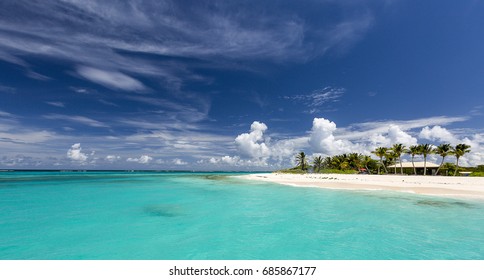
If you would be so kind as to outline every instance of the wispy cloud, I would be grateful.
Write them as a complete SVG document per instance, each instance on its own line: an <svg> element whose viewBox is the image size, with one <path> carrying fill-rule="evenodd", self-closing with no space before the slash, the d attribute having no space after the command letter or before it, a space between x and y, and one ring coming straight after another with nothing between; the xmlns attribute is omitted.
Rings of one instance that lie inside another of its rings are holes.
<svg viewBox="0 0 484 280"><path fill-rule="evenodd" d="M16 93L16 89L12 87L6 86L0 84L0 92L3 93L7 93L11 94Z"/></svg>
<svg viewBox="0 0 484 280"><path fill-rule="evenodd" d="M128 91L140 91L145 89L145 86L139 81L125 74L115 71L109 71L98 69L91 67L81 66L77 68L77 73L83 77L93 82L104 86L113 89L118 89Z"/></svg>
<svg viewBox="0 0 484 280"><path fill-rule="evenodd" d="M45 102L45 103L50 105L53 106L63 108L65 107L65 104L62 102L57 102L54 101L50 102Z"/></svg>
<svg viewBox="0 0 484 280"><path fill-rule="evenodd" d="M428 126L433 126L437 125L441 126L448 125L458 122L463 122L469 119L469 117L465 116L452 117L448 116L434 116L436 117L421 118L417 119L405 120L389 120L369 122L360 123L354 124L341 131L343 133L346 131L352 131L352 133L348 133L345 137L347 138L354 137L360 137L360 135L355 132L359 131L366 134L371 133L380 133L386 130L389 126L394 125L399 127L403 130L409 130L417 128L422 128Z"/></svg>
<svg viewBox="0 0 484 280"><path fill-rule="evenodd" d="M110 126L104 123L87 117L81 116L74 116L59 114L47 114L49 115L44 115L43 118L51 120L65 120L71 122L77 123L93 127L108 127Z"/></svg>
<svg viewBox="0 0 484 280"><path fill-rule="evenodd" d="M13 2L0 2L0 59L29 68L29 56L54 57L71 63L81 77L110 88L126 90L142 90L146 87L132 75L162 79L168 87L180 89L180 84L189 79L200 79L200 75L196 75L188 62L178 58L196 58L202 61L210 61L210 67L234 67L227 61L241 60L304 61L324 54L329 50L347 48L360 39L371 27L372 19L371 12L351 13L355 16L337 18L333 21L307 20L305 16L308 10L280 7L271 3L241 3L222 1L208 5L202 1L194 1L190 5L177 1L141 1L106 2L76 1L44 1L40 3L20 0ZM311 4L313 9L323 9L329 4L324 2ZM134 55L140 53L154 55L155 59ZM340 10L345 10L349 4L340 5ZM267 9L275 10L268 15Z"/></svg>
<svg viewBox="0 0 484 280"><path fill-rule="evenodd" d="M5 111L0 111L0 117L13 117L13 114L9 113Z"/></svg>
<svg viewBox="0 0 484 280"><path fill-rule="evenodd" d="M346 90L343 88L327 87L315 90L310 93L306 94L292 95L288 96L284 96L284 99L293 101L301 103L307 106L308 108L307 112L311 114L317 113L321 112L330 108L330 104L339 101L340 97L343 95Z"/></svg>

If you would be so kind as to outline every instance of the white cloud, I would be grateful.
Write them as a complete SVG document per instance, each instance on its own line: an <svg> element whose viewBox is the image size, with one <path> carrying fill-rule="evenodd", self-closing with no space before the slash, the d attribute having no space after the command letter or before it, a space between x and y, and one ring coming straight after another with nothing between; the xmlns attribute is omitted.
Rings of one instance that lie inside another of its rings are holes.
<svg viewBox="0 0 484 280"><path fill-rule="evenodd" d="M449 131L447 129L443 128L440 126L435 126L431 128L427 126L423 128L419 134L419 138L426 139L433 141L447 142L452 144L456 144L458 141L456 137Z"/></svg>
<svg viewBox="0 0 484 280"><path fill-rule="evenodd" d="M270 151L265 142L264 136L264 132L267 130L267 126L263 123L256 121L254 121L251 126L250 133L243 133L236 137L235 141L238 150L242 156L250 158L265 158L270 156Z"/></svg>
<svg viewBox="0 0 484 280"><path fill-rule="evenodd" d="M288 96L284 96L284 100L285 99L301 103L309 107L307 113L314 114L322 111L320 110L326 108L326 109L330 108L330 104L339 101L340 97L344 94L345 90L344 88L323 87L325 88L315 90L308 94L294 95Z"/></svg>
<svg viewBox="0 0 484 280"><path fill-rule="evenodd" d="M0 109L0 117L14 117L12 114L5 111L1 111Z"/></svg>
<svg viewBox="0 0 484 280"><path fill-rule="evenodd" d="M227 166L236 167L265 167L269 166L268 162L264 159L242 159L238 156L224 156L215 158L214 157L210 158L208 162L211 164L217 165L226 169ZM204 163L203 160L202 162L198 162L200 163Z"/></svg>
<svg viewBox="0 0 484 280"><path fill-rule="evenodd" d="M16 89L12 87L2 85L1 83L0 86L0 92L5 93L13 94L16 93ZM1 56L0 58L1 60Z"/></svg>
<svg viewBox="0 0 484 280"><path fill-rule="evenodd" d="M103 70L91 67L83 66L77 67L77 73L83 77L93 82L104 86L113 89L119 89L127 91L140 91L145 89L143 84L137 80L125 74L115 71L111 71Z"/></svg>
<svg viewBox="0 0 484 280"><path fill-rule="evenodd" d="M354 145L349 141L335 138L334 134L337 128L335 123L326 119L322 118L314 118L313 123L312 129L310 133L309 142L314 152L321 153L328 155L332 155L351 152Z"/></svg>
<svg viewBox="0 0 484 280"><path fill-rule="evenodd" d="M69 150L67 152L67 157L71 159L72 160L77 161L82 163L86 161L88 158L88 156L84 153L82 153L82 150L80 142L75 144L73 144Z"/></svg>
<svg viewBox="0 0 484 280"><path fill-rule="evenodd" d="M404 144L406 146L417 145L417 139L401 129L398 125L389 125L389 126L386 132L382 134L377 134L373 139L372 137L372 142L380 146L391 146L398 143Z"/></svg>
<svg viewBox="0 0 484 280"><path fill-rule="evenodd" d="M114 162L121 159L121 157L116 155L107 155L105 158L106 160L110 162Z"/></svg>
<svg viewBox="0 0 484 280"><path fill-rule="evenodd" d="M65 107L65 104L61 102L45 102L45 103L50 105L53 106L63 108Z"/></svg>
<svg viewBox="0 0 484 280"><path fill-rule="evenodd" d="M309 137L304 136L302 137L298 137L289 139L285 139L273 141L270 148L271 152L271 158L276 161L278 165L284 165L284 163L292 162L293 158L296 153L309 147L308 141Z"/></svg>
<svg viewBox="0 0 484 280"><path fill-rule="evenodd" d="M2 131L2 126L0 123L0 139L2 139L3 145L5 142L22 143L38 143L47 142L53 139L56 135L53 133L46 131L32 131L24 129L20 131L11 131L7 132Z"/></svg>
<svg viewBox="0 0 484 280"><path fill-rule="evenodd" d="M138 158L129 158L125 161L131 162L135 162L143 164L147 164L151 162L154 159L150 156L146 155L143 155Z"/></svg>
<svg viewBox="0 0 484 280"><path fill-rule="evenodd" d="M268 166L273 167L286 167L294 164L294 157L297 152L304 151L308 154L319 154L325 156L329 156L344 153L360 153L370 155L372 150L379 146L389 147L397 143L401 143L408 147L419 143L415 135L419 133L415 129L422 129L416 124L425 124L431 122L448 122L461 121L461 118L451 118L437 117L433 118L407 121L381 122L374 123L368 131L355 130L360 126L355 125L344 128L337 128L336 123L324 118L314 118L312 128L308 135L283 139L272 139L264 135L268 127L264 124L256 121L252 124L250 133L245 133L237 136L236 141L238 155L213 157L207 162L216 165L221 166L225 165L243 167L254 166L263 167ZM465 143L471 145L473 153L462 158L462 165L472 165L483 164L484 158L484 135L476 134L471 137L459 138L446 129L439 126L433 129L424 127L422 136L439 136L441 140L455 139L454 143ZM362 127L370 128L369 122Z"/></svg>
<svg viewBox="0 0 484 280"><path fill-rule="evenodd" d="M448 125L457 122L461 122L465 121L469 119L469 117L458 117L439 116L435 117L432 117L400 121L402 120L396 120L378 121L359 123L353 125L349 127L349 129L371 134L376 133L381 133L386 131L390 125L395 125L404 131L417 128L421 128L426 126L439 125ZM357 138L361 137L361 134L356 134L355 137Z"/></svg>
<svg viewBox="0 0 484 280"><path fill-rule="evenodd" d="M8 6L8 12L2 14L3 39L0 43L0 59L26 67L29 56L53 57L73 63L87 65L96 70L108 69L108 73L96 73L79 69L79 74L85 78L108 87L125 90L144 90L142 83L124 73L153 76L163 79L172 86L185 80L189 77L198 77L189 71L185 64L159 63L137 57L131 54L139 53L205 60L220 67L234 67L226 60L259 59L282 61L291 60L306 60L323 55L330 49L345 49L363 36L371 27L373 17L367 8L358 13L347 4L336 4L338 9L351 11L351 17L338 17L330 21L304 20L307 11L296 6L288 8L258 1L257 4L226 2L210 7L197 1L188 9L180 2L123 1L118 3L105 3L101 1L44 1L40 3L31 2ZM317 9L326 9L330 4L323 1L315 5ZM222 58L215 61L214 56ZM30 15L25 18L18 15ZM274 12L267 13L268 8Z"/></svg>
<svg viewBox="0 0 484 280"><path fill-rule="evenodd" d="M66 120L72 122L78 123L89 126L94 127L109 127L108 125L104 123L87 117L81 116L74 116L59 114L47 114L49 115L44 115L43 118L53 120Z"/></svg>
<svg viewBox="0 0 484 280"><path fill-rule="evenodd" d="M176 158L172 160L173 164L178 165L186 165L189 164L181 159L177 158Z"/></svg>

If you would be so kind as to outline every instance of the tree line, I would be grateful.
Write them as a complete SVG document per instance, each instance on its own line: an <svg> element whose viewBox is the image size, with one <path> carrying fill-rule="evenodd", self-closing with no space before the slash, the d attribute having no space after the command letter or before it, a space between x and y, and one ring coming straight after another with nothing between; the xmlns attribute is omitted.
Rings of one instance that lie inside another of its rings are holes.
<svg viewBox="0 0 484 280"><path fill-rule="evenodd" d="M388 173L387 166L395 163L395 175L396 173L396 163L400 163L400 174L404 175L401 158L404 153L410 155L413 168L414 175L418 174L417 173L414 162L415 156L423 156L424 162L424 175L426 175L427 167L427 157L432 154L438 154L441 158L441 162L435 174L438 175L444 165L445 158L449 156L454 156L456 160L454 174L456 176L459 166L459 159L463 156L471 151L469 145L461 143L454 146L447 143L436 146L429 144L425 144L413 145L407 148L404 144L399 143L389 147L378 147L371 153L378 157L378 161L371 158L370 156L357 153L342 154L329 157L315 156L312 161L312 167L315 172L319 172L323 169L350 170L354 170L358 171L363 168L369 171L377 168L380 175L382 166L385 173ZM296 169L307 170L311 167L308 163L305 152L301 152L296 155Z"/></svg>

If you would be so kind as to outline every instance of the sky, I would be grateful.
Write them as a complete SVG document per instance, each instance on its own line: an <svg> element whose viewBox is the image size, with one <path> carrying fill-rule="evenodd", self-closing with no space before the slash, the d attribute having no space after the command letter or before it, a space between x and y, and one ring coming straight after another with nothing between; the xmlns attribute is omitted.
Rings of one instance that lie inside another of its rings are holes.
<svg viewBox="0 0 484 280"><path fill-rule="evenodd" d="M426 143L437 145L443 143L471 145L471 152L459 160L463 166L484 164L484 18L484 1L473 0L455 1L384 0L230 1L53 1L4 0L0 2L0 169L125 169L222 170L273 170L293 166L296 152L303 151L310 157L355 152L369 155L376 147L402 143L407 146ZM429 160L438 163L439 157L433 156Z"/></svg>

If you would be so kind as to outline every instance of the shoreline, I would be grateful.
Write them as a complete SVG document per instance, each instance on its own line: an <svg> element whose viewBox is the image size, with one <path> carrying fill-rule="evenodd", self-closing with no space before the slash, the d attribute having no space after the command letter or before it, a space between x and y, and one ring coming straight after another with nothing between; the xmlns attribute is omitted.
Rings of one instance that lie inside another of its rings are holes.
<svg viewBox="0 0 484 280"><path fill-rule="evenodd" d="M329 189L350 190L378 191L384 190L427 195L465 199L474 199L484 201L484 177L458 177L436 176L388 175L371 175L349 174L296 174L274 173L259 173L257 174L252 174L237 176L242 179L275 183L297 187L313 187Z"/></svg>

